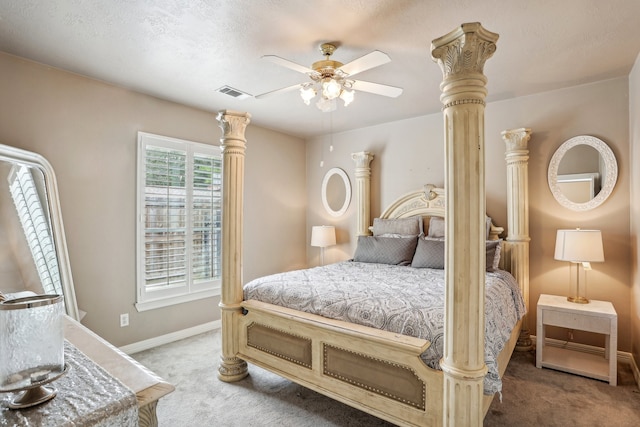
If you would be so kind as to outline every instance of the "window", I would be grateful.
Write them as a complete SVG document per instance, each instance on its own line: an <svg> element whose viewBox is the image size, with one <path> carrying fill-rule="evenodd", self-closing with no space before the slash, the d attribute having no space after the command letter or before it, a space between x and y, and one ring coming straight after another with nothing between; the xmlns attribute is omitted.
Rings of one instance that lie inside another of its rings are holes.
<svg viewBox="0 0 640 427"><path fill-rule="evenodd" d="M221 207L222 167L219 147L181 140L140 132L138 136L138 216L137 245L138 263L137 286L137 310L142 311L220 294L221 270Z"/></svg>

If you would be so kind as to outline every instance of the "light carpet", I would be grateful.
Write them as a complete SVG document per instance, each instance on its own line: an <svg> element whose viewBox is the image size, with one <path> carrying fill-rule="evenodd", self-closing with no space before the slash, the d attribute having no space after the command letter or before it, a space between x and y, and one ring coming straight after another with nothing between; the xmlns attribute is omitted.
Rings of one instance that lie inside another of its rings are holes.
<svg viewBox="0 0 640 427"><path fill-rule="evenodd" d="M255 366L249 364L249 377L235 383L223 383L216 378L220 352L220 334L217 330L134 354L134 358L174 385L177 390L160 400L157 408L160 427L218 426L223 427L247 426L312 427L336 426L341 427L362 427L393 426L391 424L312 391ZM484 422L484 426L597 426L640 427L640 393L634 381L630 366L618 362L618 387L612 387L603 382L552 370L535 368L535 352L515 352L503 380L503 402L495 398Z"/></svg>

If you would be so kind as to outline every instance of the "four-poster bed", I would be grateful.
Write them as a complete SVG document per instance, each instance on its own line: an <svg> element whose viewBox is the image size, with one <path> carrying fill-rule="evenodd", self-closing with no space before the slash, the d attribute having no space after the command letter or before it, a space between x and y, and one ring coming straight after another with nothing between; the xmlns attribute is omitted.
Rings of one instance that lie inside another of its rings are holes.
<svg viewBox="0 0 640 427"><path fill-rule="evenodd" d="M222 352L218 378L229 383L247 376L247 361L279 374L309 388L399 425L480 425L492 397L483 395L483 384L486 371L484 352L485 313L484 306L486 264L485 260L484 119L485 78L482 73L484 62L495 50L496 35L485 30L478 24L466 24L433 42L432 54L443 70L444 80L442 84L446 135L446 165L445 190L432 188L408 194L385 210L380 218L405 218L413 215L446 217L446 234L444 310L444 350L439 370L427 367L419 357L431 346L427 340L337 320L243 297L242 270L242 205L245 139L244 132L251 117L247 114L222 110L218 117L223 133L223 282L221 303L222 329ZM503 245L501 263L516 279L528 305L528 282L527 144L529 129L502 132L507 145L508 235ZM362 237L370 234L370 201L369 188L371 153L363 152L352 155L356 164L357 234ZM500 375L504 372L520 331L518 322L497 359ZM493 227L493 239L501 231Z"/></svg>

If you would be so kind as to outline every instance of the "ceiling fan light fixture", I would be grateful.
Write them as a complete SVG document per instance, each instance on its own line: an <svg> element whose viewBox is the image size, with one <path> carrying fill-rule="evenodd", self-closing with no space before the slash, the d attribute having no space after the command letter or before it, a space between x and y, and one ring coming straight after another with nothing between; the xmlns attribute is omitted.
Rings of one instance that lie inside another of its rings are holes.
<svg viewBox="0 0 640 427"><path fill-rule="evenodd" d="M261 98L294 90L299 89L302 100L307 106L319 94L319 99L315 104L322 112L334 111L336 107L336 101L338 97L342 99L345 107L354 101L355 90L395 98L402 94L402 88L381 84L362 81L352 79L353 76L367 70L387 63L391 61L390 57L383 52L375 50L346 64L330 59L331 55L335 52L337 45L332 43L324 43L319 47L325 59L312 63L311 68L307 67L274 55L265 55L261 57L276 64L306 75L311 81L297 84L255 96L255 98Z"/></svg>
<svg viewBox="0 0 640 427"><path fill-rule="evenodd" d="M344 105L345 107L349 105L354 100L355 92L352 90L347 90L345 87L340 94L340 98L344 101Z"/></svg>
<svg viewBox="0 0 640 427"><path fill-rule="evenodd" d="M319 101L316 104L317 108L326 113L327 112L331 112L336 110L337 106L336 99L328 99L324 97L320 97Z"/></svg>
<svg viewBox="0 0 640 427"><path fill-rule="evenodd" d="M310 105L310 101L316 96L317 92L315 88L310 84L305 85L301 86L300 91L301 96L303 100L306 105Z"/></svg>
<svg viewBox="0 0 640 427"><path fill-rule="evenodd" d="M322 80L322 93L323 97L331 100L337 98L340 94L342 90L342 86L339 82L334 79L330 77L327 77Z"/></svg>

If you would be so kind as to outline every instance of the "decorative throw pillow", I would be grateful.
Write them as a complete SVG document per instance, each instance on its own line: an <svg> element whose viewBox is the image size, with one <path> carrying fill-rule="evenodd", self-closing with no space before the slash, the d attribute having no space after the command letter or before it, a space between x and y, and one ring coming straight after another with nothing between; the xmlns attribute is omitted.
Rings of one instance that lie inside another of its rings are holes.
<svg viewBox="0 0 640 427"><path fill-rule="evenodd" d="M381 236L385 235L389 237L406 236L418 236L421 232L420 221L421 223L421 218L416 216L417 217L402 218L388 219L374 218L372 231L374 236Z"/></svg>
<svg viewBox="0 0 640 427"><path fill-rule="evenodd" d="M498 269L500 257L501 245L501 240L493 240L489 241L486 241L486 271L492 271Z"/></svg>
<svg viewBox="0 0 640 427"><path fill-rule="evenodd" d="M433 216L435 217L431 217L429 222L428 237L437 238L445 238L445 221L443 217L437 217Z"/></svg>
<svg viewBox="0 0 640 427"><path fill-rule="evenodd" d="M411 266L417 268L425 268L444 269L445 251L445 244L444 239L423 238L421 237L418 242L412 262ZM486 241L486 271L496 271L499 267L501 247L501 240L495 240L491 241Z"/></svg>
<svg viewBox="0 0 640 427"><path fill-rule="evenodd" d="M418 241L414 256L410 267L421 268L444 269L445 251L445 243L444 239L435 239L420 237Z"/></svg>
<svg viewBox="0 0 640 427"><path fill-rule="evenodd" d="M399 265L410 265L414 255L417 243L417 237L412 237L392 238L376 236L359 236L356 251L354 257L354 261L360 262Z"/></svg>
<svg viewBox="0 0 640 427"><path fill-rule="evenodd" d="M490 217L486 216L485 220L486 228L486 232L485 239L489 239L490 233L491 228L492 220Z"/></svg>

